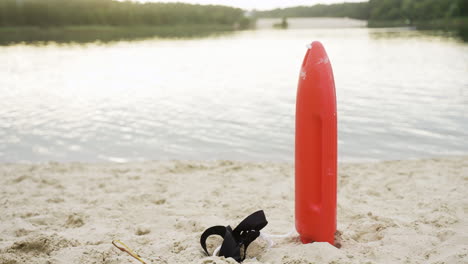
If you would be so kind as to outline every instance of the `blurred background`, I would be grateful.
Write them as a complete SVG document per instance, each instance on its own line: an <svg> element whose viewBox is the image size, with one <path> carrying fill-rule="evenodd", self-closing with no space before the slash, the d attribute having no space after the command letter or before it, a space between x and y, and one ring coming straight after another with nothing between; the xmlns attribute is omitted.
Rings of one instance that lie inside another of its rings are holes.
<svg viewBox="0 0 468 264"><path fill-rule="evenodd" d="M373 0L366 2L347 2L328 0L257 1L223 0L187 1L183 3L164 3L156 1L72 0L0 0L0 162L87 161L186 160L227 159L257 161L293 161L295 100L299 69L308 43L318 39L325 45L334 70L338 103L339 147L339 162L407 159L468 154L468 0Z"/></svg>

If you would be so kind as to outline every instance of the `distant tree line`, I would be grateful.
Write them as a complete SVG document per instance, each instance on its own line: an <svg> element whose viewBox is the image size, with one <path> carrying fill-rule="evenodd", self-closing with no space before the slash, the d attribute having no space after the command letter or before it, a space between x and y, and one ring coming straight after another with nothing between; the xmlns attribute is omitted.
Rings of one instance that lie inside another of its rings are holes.
<svg viewBox="0 0 468 264"><path fill-rule="evenodd" d="M243 9L216 5L196 5L180 3L140 3L127 1L121 2L110 0L0 0L0 26L71 26L94 25L119 26L129 26L148 25L153 26L176 25L210 25L215 24L242 27L246 27L249 23L249 19L245 17Z"/></svg>
<svg viewBox="0 0 468 264"><path fill-rule="evenodd" d="M256 17L347 17L366 20L407 20L410 22L424 20L443 19L468 16L468 0L369 0L368 2L335 4L329 5L324 5L320 4L312 6L302 6L280 9L276 9L268 11L260 11L256 12Z"/></svg>
<svg viewBox="0 0 468 264"><path fill-rule="evenodd" d="M468 0L369 0L369 20L408 20L409 22L416 21L427 20L442 19L458 17L464 17L468 16Z"/></svg>
<svg viewBox="0 0 468 264"><path fill-rule="evenodd" d="M245 16L243 9L216 5L197 5L181 3L141 3L128 1L102 0L0 0L0 26L39 26L43 27L64 26L100 25L109 26L137 26L141 25L150 26L181 25L219 25L246 28L252 21ZM408 24L419 21L468 17L468 0L371 0L367 2L334 4L328 5L301 6L267 11L256 11L253 17L347 17L372 21L404 21ZM461 23L465 23L466 19L463 19Z"/></svg>
<svg viewBox="0 0 468 264"><path fill-rule="evenodd" d="M284 17L347 17L364 20L368 19L369 11L369 6L367 2L361 2L359 3L347 3L324 5L326 4L319 4L311 6L301 6L286 8L281 8L265 11L255 11L255 17L277 18Z"/></svg>

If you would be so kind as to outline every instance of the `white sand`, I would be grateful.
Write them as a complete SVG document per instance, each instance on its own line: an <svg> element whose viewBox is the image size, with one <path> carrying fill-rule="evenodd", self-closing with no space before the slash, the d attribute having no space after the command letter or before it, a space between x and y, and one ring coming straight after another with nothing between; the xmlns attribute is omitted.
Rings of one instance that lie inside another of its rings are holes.
<svg viewBox="0 0 468 264"><path fill-rule="evenodd" d="M0 165L0 263L139 263L110 245L113 239L120 239L135 250L149 263L236 263L231 259L203 256L198 238L205 228L215 225L235 225L249 214L259 209L264 209L269 223L264 232L272 234L286 233L294 229L294 176L292 164L254 163L215 161L209 162L152 162L121 164L66 164L52 163L37 165L22 165L14 164ZM326 243L300 244L297 237L277 239L274 247L267 249L265 242L258 239L249 249L248 255L257 259L248 259L243 263L287 263L291 264L314 263L468 263L468 157L457 158L354 164L339 164L338 226L342 248L338 249Z"/></svg>

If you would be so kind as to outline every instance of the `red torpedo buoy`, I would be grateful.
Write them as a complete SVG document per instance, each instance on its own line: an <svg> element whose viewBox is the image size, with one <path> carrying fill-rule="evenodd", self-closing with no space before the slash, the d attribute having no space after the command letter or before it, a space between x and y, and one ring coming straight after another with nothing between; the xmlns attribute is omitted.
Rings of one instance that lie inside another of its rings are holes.
<svg viewBox="0 0 468 264"><path fill-rule="evenodd" d="M302 64L299 79L296 104L295 173L295 216L296 228L303 243L318 242L327 242L333 245L336 228L337 182L337 131L336 98L334 80L331 64L324 48L320 42L314 42L308 45L308 49Z"/></svg>

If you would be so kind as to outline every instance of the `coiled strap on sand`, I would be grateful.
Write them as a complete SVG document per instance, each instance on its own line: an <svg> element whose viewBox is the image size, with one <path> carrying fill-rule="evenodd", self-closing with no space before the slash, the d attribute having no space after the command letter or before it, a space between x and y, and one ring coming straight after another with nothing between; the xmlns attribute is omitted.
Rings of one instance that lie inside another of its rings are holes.
<svg viewBox="0 0 468 264"><path fill-rule="evenodd" d="M220 235L224 240L219 251L219 256L230 257L241 263L245 259L248 246L258 237L260 236L260 230L264 228L268 223L262 209L245 218L234 230L229 226L213 226L204 231L200 239L200 243L207 255L210 255L206 246L206 241L210 235ZM243 249L241 253L241 248Z"/></svg>

